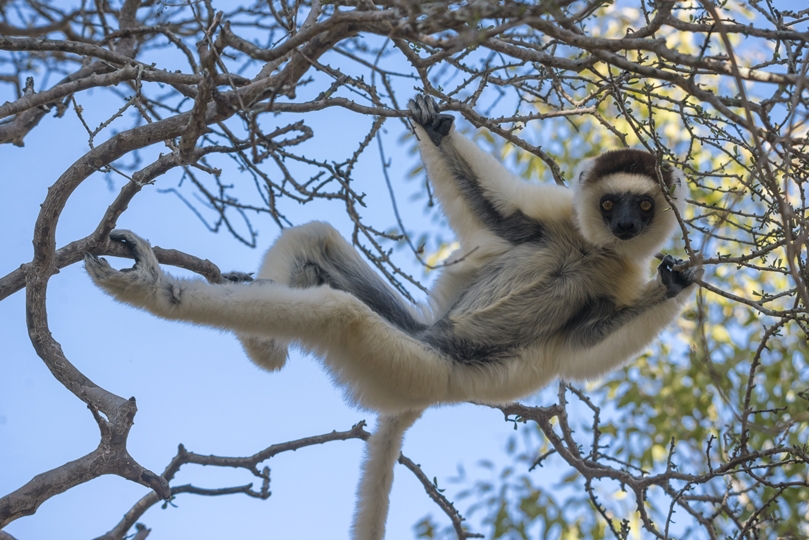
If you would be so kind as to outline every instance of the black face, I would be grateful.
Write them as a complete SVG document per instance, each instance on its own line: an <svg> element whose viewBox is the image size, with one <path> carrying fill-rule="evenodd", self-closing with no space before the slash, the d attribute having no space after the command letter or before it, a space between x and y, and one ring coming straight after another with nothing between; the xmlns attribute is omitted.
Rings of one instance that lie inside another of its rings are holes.
<svg viewBox="0 0 809 540"><path fill-rule="evenodd" d="M641 234L653 219L655 207L653 198L649 196L625 193L626 194L610 194L603 197L600 202L600 211L605 222L615 236L622 240L628 240Z"/></svg>

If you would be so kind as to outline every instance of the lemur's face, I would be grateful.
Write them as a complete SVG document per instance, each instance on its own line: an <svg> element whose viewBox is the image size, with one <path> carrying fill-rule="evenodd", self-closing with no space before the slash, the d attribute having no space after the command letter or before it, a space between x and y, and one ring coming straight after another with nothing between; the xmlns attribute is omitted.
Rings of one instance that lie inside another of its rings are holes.
<svg viewBox="0 0 809 540"><path fill-rule="evenodd" d="M626 192L622 193L608 193L599 200L599 207L603 220L613 235L621 240L629 240L643 233L646 228L653 220L655 211L655 199L650 195Z"/></svg>
<svg viewBox="0 0 809 540"><path fill-rule="evenodd" d="M573 188L575 192L573 200L576 227L585 240L597 246L613 249L621 255L634 258L642 258L654 255L672 234L677 226L676 212L668 211L675 207L681 214L684 208L687 186L682 172L664 164L659 164L656 156L647 152L629 149L611 151L582 162L574 175Z"/></svg>

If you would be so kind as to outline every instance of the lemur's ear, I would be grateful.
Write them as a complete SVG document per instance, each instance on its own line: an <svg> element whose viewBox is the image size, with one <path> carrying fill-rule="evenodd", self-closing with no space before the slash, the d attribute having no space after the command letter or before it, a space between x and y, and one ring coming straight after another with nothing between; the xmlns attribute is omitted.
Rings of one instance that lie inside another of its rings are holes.
<svg viewBox="0 0 809 540"><path fill-rule="evenodd" d="M570 187L576 190L580 190L582 186L593 167L597 158L590 158L582 161L578 164L574 170L573 176L571 180Z"/></svg>

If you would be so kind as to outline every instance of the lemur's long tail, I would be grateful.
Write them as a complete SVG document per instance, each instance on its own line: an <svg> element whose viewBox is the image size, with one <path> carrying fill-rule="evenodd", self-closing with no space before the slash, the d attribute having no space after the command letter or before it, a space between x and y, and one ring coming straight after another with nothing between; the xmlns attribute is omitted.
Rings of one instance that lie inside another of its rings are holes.
<svg viewBox="0 0 809 540"><path fill-rule="evenodd" d="M382 540L385 533L385 526L389 505L389 497L393 479L394 466L399 457L404 433L422 414L424 410L414 410L391 416L379 416L377 431L367 440L366 453L358 489L358 500L352 527L352 540Z"/></svg>

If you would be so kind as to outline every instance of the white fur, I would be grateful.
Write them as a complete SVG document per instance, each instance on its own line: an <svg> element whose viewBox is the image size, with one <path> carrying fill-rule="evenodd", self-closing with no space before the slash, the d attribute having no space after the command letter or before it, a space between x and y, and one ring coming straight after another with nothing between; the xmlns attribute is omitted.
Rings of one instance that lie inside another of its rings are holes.
<svg viewBox="0 0 809 540"><path fill-rule="evenodd" d="M586 381L598 378L621 366L629 359L640 353L680 312L696 286L691 284L690 288L676 297L648 310L632 324L622 327L596 346L583 351L562 350L558 357L559 377L566 380Z"/></svg>
<svg viewBox="0 0 809 540"><path fill-rule="evenodd" d="M386 517L388 512L390 491L392 486L395 464L399 457L404 432L421 416L423 410L413 410L394 416L380 415L376 431L369 439L366 446L366 456L362 466L361 480L357 492L358 502L352 526L352 537L356 539L380 539L384 537Z"/></svg>
<svg viewBox="0 0 809 540"><path fill-rule="evenodd" d="M555 378L586 379L597 377L621 365L644 348L678 314L694 285L672 298L665 297L665 288L657 281L647 281L648 259L670 236L677 223L661 190L647 177L620 173L601 180L592 188L577 181L592 163L587 161L575 176L573 191L557 186L526 184L509 173L500 163L454 131L441 140L469 165L489 202L505 217L519 212L542 223L554 242L515 245L491 231L465 200L441 152L418 125L423 159L437 196L462 246L453 257L461 261L444 269L431 292L430 306L402 308L418 323L430 328L447 316L457 334L475 339L495 323L521 326L528 333L561 326L571 305L581 305L586 298L609 298L616 307L643 309L643 314L586 349L560 331L517 351L505 361L468 364L454 359L391 323L353 295L324 285L298 284L291 282L301 263L329 256L353 268L362 269L362 258L329 225L317 222L286 231L269 251L255 283L212 286L200 280L182 280L163 273L147 243L130 233L114 233L131 245L138 261L130 272L115 271L104 260L88 256L85 264L94 281L116 298L168 319L182 320L236 331L253 361L270 370L279 369L286 360L286 347L293 342L317 354L351 401L383 414L378 431L370 438L353 529L355 540L380 540L384 534L393 464L398 457L403 433L429 405L473 400L500 404L534 393ZM652 195L659 210L647 232L623 242L611 235L598 210L598 200L610 190ZM488 264L507 260L498 283L486 285L476 281ZM683 174L676 172L677 186L670 197L681 209L686 197ZM393 290L374 281L374 286L382 295ZM558 279L558 272L567 272L574 284ZM517 306L532 294L536 305ZM532 308L544 318L531 319ZM371 279L360 271L358 279Z"/></svg>

